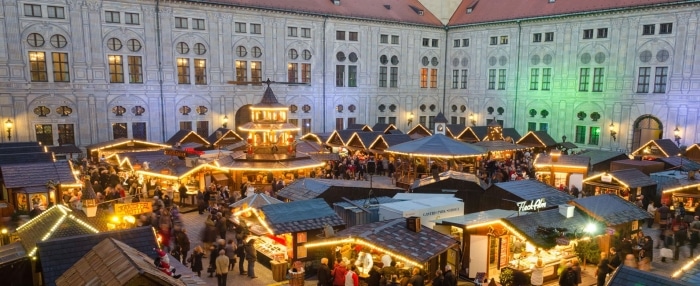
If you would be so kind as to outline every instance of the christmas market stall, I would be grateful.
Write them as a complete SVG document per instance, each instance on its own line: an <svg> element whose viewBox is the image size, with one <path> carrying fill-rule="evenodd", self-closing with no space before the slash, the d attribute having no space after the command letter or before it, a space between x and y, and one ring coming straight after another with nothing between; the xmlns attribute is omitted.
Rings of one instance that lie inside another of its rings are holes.
<svg viewBox="0 0 700 286"><path fill-rule="evenodd" d="M700 144L696 143L691 145L686 148L685 155L688 159L692 160L698 163L700 163Z"/></svg>
<svg viewBox="0 0 700 286"><path fill-rule="evenodd" d="M446 171L439 174L437 178L431 176L416 180L411 187L411 193L418 193L443 194L447 193L454 194L454 197L460 198L464 203L464 214L480 211L479 206L480 200L484 192L485 185L473 174L454 171Z"/></svg>
<svg viewBox="0 0 700 286"><path fill-rule="evenodd" d="M207 139L211 146L209 148L213 149L226 150L237 150L245 148L246 142L241 136L230 129L221 127L214 131Z"/></svg>
<svg viewBox="0 0 700 286"><path fill-rule="evenodd" d="M545 131L530 131L515 143L526 146L534 149L534 153L546 153L556 148L559 144Z"/></svg>
<svg viewBox="0 0 700 286"><path fill-rule="evenodd" d="M656 172L660 172L664 170L664 163L662 162L646 160L642 160L638 157L634 157L636 159L618 160L610 162L610 171L620 170L633 168L642 171L644 174L649 175Z"/></svg>
<svg viewBox="0 0 700 286"><path fill-rule="evenodd" d="M88 159L94 162L98 162L103 158L111 157L112 155L122 153L131 152L154 151L163 149L172 146L170 145L145 141L136 139L122 138L111 140L86 146Z"/></svg>
<svg viewBox="0 0 700 286"><path fill-rule="evenodd" d="M582 190L585 196L605 194L615 194L628 201L635 202L640 195L644 195L644 202L646 206L650 202L656 202L660 194L657 194L657 182L653 180L647 175L636 169L624 169L596 175L584 179Z"/></svg>
<svg viewBox="0 0 700 286"><path fill-rule="evenodd" d="M641 146L637 150L633 151L630 155L635 157L641 157L642 160L653 160L657 158L664 157L672 157L677 156L681 154L681 150L675 142L670 139L659 139L655 140L652 140Z"/></svg>
<svg viewBox="0 0 700 286"><path fill-rule="evenodd" d="M671 207L675 209L678 203L683 203L687 215L693 214L698 206L700 208L700 173L694 172L682 172L678 170L668 170L670 171L657 172L651 174L651 179L658 183L659 189L662 191L660 203L665 204L671 204Z"/></svg>
<svg viewBox="0 0 700 286"><path fill-rule="evenodd" d="M272 269L273 277L276 281L283 279L287 266L286 261L304 261L307 276L315 274L313 263L317 263L324 254L317 251L308 249L305 245L331 235L337 230L345 229L345 225L343 221L323 199L308 200L262 205L257 214L261 220L262 225L266 228L267 232L264 236L256 236L255 247L258 251L257 262ZM280 266L283 272L279 276Z"/></svg>
<svg viewBox="0 0 700 286"><path fill-rule="evenodd" d="M683 172L690 172L694 173L700 171L700 164L685 157L681 156L676 156L672 157L660 157L655 160L664 163L664 170L677 170Z"/></svg>
<svg viewBox="0 0 700 286"><path fill-rule="evenodd" d="M481 210L500 209L519 211L524 211L541 210L555 208L559 205L565 204L575 198L568 194L536 180L519 180L499 183L494 184L486 190L481 198Z"/></svg>
<svg viewBox="0 0 700 286"><path fill-rule="evenodd" d="M410 136L413 140L431 136L433 133L426 128L423 124L417 124L412 128L405 133Z"/></svg>
<svg viewBox="0 0 700 286"><path fill-rule="evenodd" d="M488 136L489 132L489 126L471 126L467 127L459 132L459 128L452 127L451 128L449 124L450 130L454 129L457 133L453 133L455 138L462 141L470 143L474 143L478 142L485 141ZM515 128L502 128L502 135L505 141L512 143L519 141L522 137Z"/></svg>
<svg viewBox="0 0 700 286"><path fill-rule="evenodd" d="M379 210L381 205L389 203L399 202L404 200L381 196L379 197L373 197L356 200L346 200L342 202L333 203L333 209L346 223L346 227L349 227L380 221L379 216Z"/></svg>
<svg viewBox="0 0 700 286"><path fill-rule="evenodd" d="M391 197L400 192L403 192L403 189L384 183L369 181L339 180L325 179L316 179L304 178L295 181L286 186L277 193L278 197L286 201L300 201L318 198L322 199L330 206L335 203L345 201L345 199L353 200L364 199L373 196L386 196Z"/></svg>
<svg viewBox="0 0 700 286"><path fill-rule="evenodd" d="M2 176L4 188L7 189L7 202L13 209L18 211L22 214L28 214L33 208L37 207L41 210L45 210L57 204L69 204L68 199L79 191L82 186L70 161L57 161L55 162L37 162L9 165L1 165L0 170Z"/></svg>
<svg viewBox="0 0 700 286"><path fill-rule="evenodd" d="M685 286L698 285L700 282L700 277L690 278L692 277L670 277L652 272L648 270L643 270L622 264L616 270L609 274L606 284L609 285L653 285L676 286Z"/></svg>
<svg viewBox="0 0 700 286"><path fill-rule="evenodd" d="M386 254L390 256L392 260L397 262L397 269L409 269L413 267L419 267L427 273L433 273L438 269L444 269L445 265L458 265L459 242L450 236L428 228L421 227L420 219L414 218L402 218L359 225L337 232L335 236L312 243L308 243L306 247L317 251L326 257L340 257L348 263L351 258L352 248L357 251L358 274L361 279L366 278L372 265L381 265L381 257Z"/></svg>
<svg viewBox="0 0 700 286"><path fill-rule="evenodd" d="M263 193L257 193L237 201L229 206L233 215L228 219L237 227L241 227L256 236L267 236L271 234L265 224L263 214L261 214L260 208L265 205L283 203L283 202L275 198L269 196ZM286 245L276 254L287 256Z"/></svg>
<svg viewBox="0 0 700 286"><path fill-rule="evenodd" d="M596 174L594 173L599 173L611 171L611 162L621 160L625 160L629 157L625 154L620 152L603 150L587 150L580 153L576 154L577 156L588 157L590 158L590 172Z"/></svg>
<svg viewBox="0 0 700 286"><path fill-rule="evenodd" d="M562 155L559 150L552 150L549 154L543 153L537 155L532 163L535 170L536 177L541 181L552 186L562 189L568 189L573 186L580 190L582 187L582 180L588 176L590 158L581 156L569 155Z"/></svg>
<svg viewBox="0 0 700 286"><path fill-rule="evenodd" d="M689 261L683 264L678 266L677 270L670 277L675 280L672 281L678 281L683 282L688 284L683 284L684 286L689 285L700 285L700 255L694 257ZM670 283L664 285L675 285Z"/></svg>
<svg viewBox="0 0 700 286"><path fill-rule="evenodd" d="M385 134L390 134L391 131L398 130L398 129L394 124L390 123L377 123L371 128L374 132L375 131L381 132Z"/></svg>

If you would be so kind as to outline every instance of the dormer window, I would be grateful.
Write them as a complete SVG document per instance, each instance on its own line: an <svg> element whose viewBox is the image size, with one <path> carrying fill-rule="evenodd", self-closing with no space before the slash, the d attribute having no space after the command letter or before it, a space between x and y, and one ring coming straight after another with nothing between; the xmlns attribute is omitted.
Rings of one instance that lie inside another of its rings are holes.
<svg viewBox="0 0 700 286"><path fill-rule="evenodd" d="M467 14L471 14L473 10L474 9L470 7L468 8L467 8L466 12Z"/></svg>

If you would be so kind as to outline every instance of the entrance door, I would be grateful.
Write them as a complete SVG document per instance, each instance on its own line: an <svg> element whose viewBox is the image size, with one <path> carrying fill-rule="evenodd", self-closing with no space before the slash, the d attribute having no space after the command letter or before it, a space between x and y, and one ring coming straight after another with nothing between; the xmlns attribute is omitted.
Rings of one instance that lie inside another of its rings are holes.
<svg viewBox="0 0 700 286"><path fill-rule="evenodd" d="M651 115L645 115L640 117L635 121L634 126L634 130L632 146L632 150L636 150L641 146L652 140L661 139L663 131L663 126L659 120L655 117Z"/></svg>
<svg viewBox="0 0 700 286"><path fill-rule="evenodd" d="M469 277L475 277L478 272L487 273L488 261L487 262L488 255L488 236L470 235L470 242Z"/></svg>

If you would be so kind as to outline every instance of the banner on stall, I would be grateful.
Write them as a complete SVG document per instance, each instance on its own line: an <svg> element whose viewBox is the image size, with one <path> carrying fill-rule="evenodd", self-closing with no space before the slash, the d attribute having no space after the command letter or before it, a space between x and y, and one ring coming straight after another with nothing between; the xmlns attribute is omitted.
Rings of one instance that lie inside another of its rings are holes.
<svg viewBox="0 0 700 286"><path fill-rule="evenodd" d="M145 202L136 202L138 203L115 204L115 214L118 216L136 215L144 213L152 212L152 208L151 203Z"/></svg>

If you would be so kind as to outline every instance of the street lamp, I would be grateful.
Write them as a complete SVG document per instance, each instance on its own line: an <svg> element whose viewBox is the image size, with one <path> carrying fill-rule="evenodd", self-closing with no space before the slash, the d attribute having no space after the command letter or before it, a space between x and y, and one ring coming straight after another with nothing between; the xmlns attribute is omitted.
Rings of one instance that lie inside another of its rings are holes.
<svg viewBox="0 0 700 286"><path fill-rule="evenodd" d="M568 136L564 135L562 137L562 142L566 142L567 137Z"/></svg>
<svg viewBox="0 0 700 286"><path fill-rule="evenodd" d="M228 118L226 114L223 118L222 128L223 126L223 128L227 128Z"/></svg>
<svg viewBox="0 0 700 286"><path fill-rule="evenodd" d="M609 124L610 132L610 136L612 137L613 141L616 141L616 137L617 133L613 122L611 122L610 126Z"/></svg>
<svg viewBox="0 0 700 286"><path fill-rule="evenodd" d="M676 126L676 128L674 130L674 138L678 146L680 146L680 139L681 141L680 131L678 126Z"/></svg>
<svg viewBox="0 0 700 286"><path fill-rule="evenodd" d="M472 112L469 116L469 119L473 127L474 126L476 125L476 119L474 114Z"/></svg>
<svg viewBox="0 0 700 286"><path fill-rule="evenodd" d="M407 125L408 126L410 127L412 123L414 116L413 112L411 112L408 114Z"/></svg>
<svg viewBox="0 0 700 286"><path fill-rule="evenodd" d="M7 137L8 141L11 140L11 133L13 126L13 121L10 119L9 119L5 122L5 126L7 133Z"/></svg>

